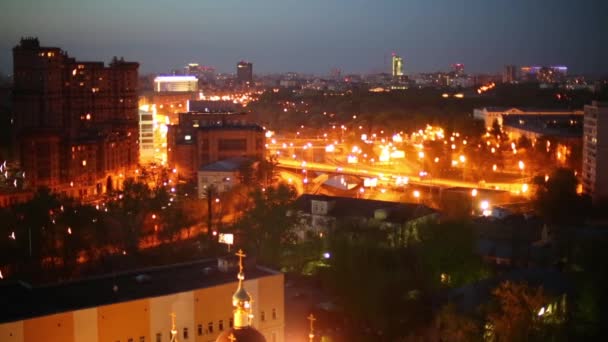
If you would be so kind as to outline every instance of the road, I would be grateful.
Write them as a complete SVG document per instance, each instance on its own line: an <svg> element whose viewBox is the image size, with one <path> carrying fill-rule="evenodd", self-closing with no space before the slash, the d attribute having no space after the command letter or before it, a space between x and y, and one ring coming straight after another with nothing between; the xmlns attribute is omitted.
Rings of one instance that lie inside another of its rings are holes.
<svg viewBox="0 0 608 342"><path fill-rule="evenodd" d="M400 177L409 176L409 184L416 185L440 187L450 187L479 188L498 190L504 190L516 193L520 192L522 188L522 183L496 183L492 182L482 183L469 182L465 181L439 178L431 178L427 180L420 180L418 176L414 176L395 171L389 168L357 165L358 166L339 166L315 162L304 162L287 158L279 158L277 161L280 168L301 170L302 169L313 171L373 178L376 177L387 177L393 179Z"/></svg>

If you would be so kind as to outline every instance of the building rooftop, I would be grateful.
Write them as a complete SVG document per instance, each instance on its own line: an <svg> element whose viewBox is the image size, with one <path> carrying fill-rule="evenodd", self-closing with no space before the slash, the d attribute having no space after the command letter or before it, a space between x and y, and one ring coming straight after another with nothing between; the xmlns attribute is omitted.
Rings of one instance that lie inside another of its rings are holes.
<svg viewBox="0 0 608 342"><path fill-rule="evenodd" d="M359 217L374 218L377 211L382 210L387 214L384 220L390 222L401 223L421 217L436 213L438 212L424 205L415 203L402 203L344 197L337 197L322 195L318 195L304 194L297 199L294 206L299 210L311 214L312 212L312 200L324 201L333 203L328 212L328 216L339 217Z"/></svg>
<svg viewBox="0 0 608 342"><path fill-rule="evenodd" d="M190 112L209 113L235 113L240 109L242 112L242 106L238 105L231 101L219 101L197 100L190 100L188 104L188 108Z"/></svg>
<svg viewBox="0 0 608 342"><path fill-rule="evenodd" d="M482 108L489 112L505 112L513 110L520 111L524 113L570 113L575 114L583 111L579 110L575 110L567 108L548 108L526 107L507 107L495 106L491 106Z"/></svg>
<svg viewBox="0 0 608 342"><path fill-rule="evenodd" d="M167 295L235 282L237 271L232 269L225 272L218 270L218 259L207 259L188 263L150 268L57 284L33 287L26 283L19 281L0 281L0 308L0 323L9 322L52 314L147 298ZM280 273L258 266L249 266L245 268L246 280L275 275Z"/></svg>
<svg viewBox="0 0 608 342"><path fill-rule="evenodd" d="M582 137L583 129L583 114L561 115L526 115L510 114L503 116L503 126L505 126L540 134L548 136L572 138L578 137Z"/></svg>
<svg viewBox="0 0 608 342"><path fill-rule="evenodd" d="M243 157L237 157L221 160L216 162L201 166L198 171L222 172L227 172L238 171L243 165L253 161L249 158Z"/></svg>

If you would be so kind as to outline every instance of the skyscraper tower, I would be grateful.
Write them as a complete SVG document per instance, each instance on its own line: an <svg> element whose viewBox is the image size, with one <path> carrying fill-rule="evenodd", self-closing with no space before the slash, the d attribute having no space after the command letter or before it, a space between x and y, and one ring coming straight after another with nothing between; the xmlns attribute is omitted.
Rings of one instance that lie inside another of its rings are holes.
<svg viewBox="0 0 608 342"><path fill-rule="evenodd" d="M252 85L253 81L252 63L244 61L240 61L237 65L237 83L241 85Z"/></svg>
<svg viewBox="0 0 608 342"><path fill-rule="evenodd" d="M395 53L393 53L392 56L392 76L394 77L398 77L403 76L403 59Z"/></svg>

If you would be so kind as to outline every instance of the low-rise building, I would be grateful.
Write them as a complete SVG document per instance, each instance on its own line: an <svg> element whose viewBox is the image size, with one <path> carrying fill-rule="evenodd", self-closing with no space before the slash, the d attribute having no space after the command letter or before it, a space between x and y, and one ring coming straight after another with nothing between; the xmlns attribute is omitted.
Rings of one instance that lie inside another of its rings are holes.
<svg viewBox="0 0 608 342"><path fill-rule="evenodd" d="M478 108L474 109L473 116L476 119L484 121L486 127L490 130L495 120L501 127L503 124L503 116L508 115L530 115L534 116L549 115L583 115L583 110L557 109L550 109L528 108L504 107L485 107L483 108Z"/></svg>
<svg viewBox="0 0 608 342"><path fill-rule="evenodd" d="M300 228L298 232L299 238L304 239L309 234L321 234L336 228L338 223L356 222L362 224L376 225L381 229L389 229L391 242L395 245L405 244L413 239L417 239L417 226L424 223L437 221L439 213L433 209L421 204L413 203L402 203L343 197L335 197L323 195L314 195L306 194L299 197L295 203L295 209L300 219Z"/></svg>
<svg viewBox="0 0 608 342"><path fill-rule="evenodd" d="M241 171L247 164L251 164L253 162L251 159L242 157L237 157L224 160L221 160L201 167L198 171L197 177L198 183L199 198L206 198L206 190L209 186L213 186L218 193L222 193L228 191L233 187L241 183Z"/></svg>
<svg viewBox="0 0 608 342"><path fill-rule="evenodd" d="M4 342L26 342L35 341L58 342L107 342L137 342L169 341L171 337L171 313L175 314L177 337L180 341L194 341L203 342L214 341L223 333L239 326L233 317L232 297L235 290L243 285L256 304L250 308L250 323L269 341L283 342L285 321L284 298L284 277L282 273L258 266L248 264L245 269L247 280L237 281L234 258L216 260L206 260L183 264L166 266L46 286L31 286L22 282L3 283L0 287L3 294L0 298L0 340Z"/></svg>

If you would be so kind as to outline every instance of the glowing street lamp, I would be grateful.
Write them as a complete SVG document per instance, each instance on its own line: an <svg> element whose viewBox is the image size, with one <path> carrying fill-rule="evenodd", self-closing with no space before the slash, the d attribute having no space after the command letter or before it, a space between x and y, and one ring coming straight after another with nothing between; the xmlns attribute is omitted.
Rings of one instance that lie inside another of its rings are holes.
<svg viewBox="0 0 608 342"><path fill-rule="evenodd" d="M481 200L480 207L483 211L484 209L484 211L489 209L489 201L485 200L483 200L482 202Z"/></svg>

